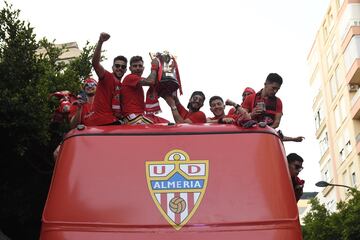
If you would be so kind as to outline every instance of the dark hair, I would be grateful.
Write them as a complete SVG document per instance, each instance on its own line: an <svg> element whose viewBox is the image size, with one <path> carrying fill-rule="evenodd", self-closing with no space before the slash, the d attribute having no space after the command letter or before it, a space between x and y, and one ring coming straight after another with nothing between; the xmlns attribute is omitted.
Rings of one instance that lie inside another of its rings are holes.
<svg viewBox="0 0 360 240"><path fill-rule="evenodd" d="M131 65L135 62L141 61L144 62L141 56L134 56L132 57L131 57L130 61L130 65Z"/></svg>
<svg viewBox="0 0 360 240"><path fill-rule="evenodd" d="M205 100L205 96L203 92L201 91L194 91L191 96L190 99L195 95L200 95L203 99L204 100Z"/></svg>
<svg viewBox="0 0 360 240"><path fill-rule="evenodd" d="M279 74L275 73L270 73L267 77L265 83L275 83L273 82L280 84L278 85L282 85L283 81L282 77Z"/></svg>
<svg viewBox="0 0 360 240"><path fill-rule="evenodd" d="M209 101L209 105L211 105L211 102L215 100L219 100L224 103L223 99L219 96L212 96Z"/></svg>
<svg viewBox="0 0 360 240"><path fill-rule="evenodd" d="M114 64L115 62L115 61L119 60L124 61L127 65L128 60L127 62L127 58L121 55L120 55L116 57L115 57L113 61Z"/></svg>
<svg viewBox="0 0 360 240"><path fill-rule="evenodd" d="M288 163L291 163L296 161L303 162L303 158L297 154L295 153L289 153L291 154L287 155L287 159Z"/></svg>

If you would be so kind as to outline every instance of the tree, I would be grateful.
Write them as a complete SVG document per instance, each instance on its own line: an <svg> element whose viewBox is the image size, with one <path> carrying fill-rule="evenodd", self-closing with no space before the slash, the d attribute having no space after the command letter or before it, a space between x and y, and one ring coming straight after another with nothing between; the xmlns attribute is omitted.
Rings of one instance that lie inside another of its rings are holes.
<svg viewBox="0 0 360 240"><path fill-rule="evenodd" d="M91 69L90 60L94 47L87 44L79 57L69 63L59 62L59 56L66 50L55 47L54 43L44 39L37 41L34 31L30 24L19 19L20 10L14 10L11 5L5 2L5 6L0 12L0 135L2 139L0 165L0 228L13 239L38 239L41 213L46 196L53 168L52 152L58 143L62 133L68 129L50 124L50 120L54 110L54 103L48 100L49 93L62 90L78 91L82 80L90 75ZM36 51L40 48L46 49L45 53L40 54Z"/></svg>
<svg viewBox="0 0 360 240"><path fill-rule="evenodd" d="M315 198L311 200L311 211L305 216L303 230L304 240L328 240L334 239L353 240L360 239L360 192L355 189L351 189L348 194L350 198L348 201L342 201L337 204L337 212L331 213Z"/></svg>

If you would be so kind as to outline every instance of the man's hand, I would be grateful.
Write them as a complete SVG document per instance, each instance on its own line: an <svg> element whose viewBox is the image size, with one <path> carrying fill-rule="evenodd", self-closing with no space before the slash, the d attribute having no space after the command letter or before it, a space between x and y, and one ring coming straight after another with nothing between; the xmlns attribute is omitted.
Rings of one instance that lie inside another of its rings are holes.
<svg viewBox="0 0 360 240"><path fill-rule="evenodd" d="M299 136L294 138L293 137L293 141L297 142L301 142L306 138L302 136Z"/></svg>
<svg viewBox="0 0 360 240"><path fill-rule="evenodd" d="M230 124L234 123L235 121L233 118L225 117L223 119L222 117L221 123Z"/></svg>
<svg viewBox="0 0 360 240"><path fill-rule="evenodd" d="M111 36L107 33L103 32L100 34L99 41L99 42L103 42L107 41L110 37Z"/></svg>
<svg viewBox="0 0 360 240"><path fill-rule="evenodd" d="M159 68L159 60L158 62L157 58L153 58L151 62L151 70L153 70L157 71Z"/></svg>

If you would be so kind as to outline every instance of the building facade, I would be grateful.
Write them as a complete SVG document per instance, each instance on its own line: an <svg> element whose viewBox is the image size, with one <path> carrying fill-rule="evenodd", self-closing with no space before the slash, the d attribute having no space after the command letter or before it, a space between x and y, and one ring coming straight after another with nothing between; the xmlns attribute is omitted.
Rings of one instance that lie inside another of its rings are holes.
<svg viewBox="0 0 360 240"><path fill-rule="evenodd" d="M75 58L80 56L81 55L81 51L79 48L77 43L75 42L71 42L67 43L55 44L55 47L58 48L63 49L62 53L59 57L59 61L61 62L68 63ZM37 50L38 55L39 54L43 54L46 53L46 49L42 48L41 48Z"/></svg>
<svg viewBox="0 0 360 240"><path fill-rule="evenodd" d="M319 143L321 155L319 161L321 172L322 180L332 183L344 184L359 189L360 181L360 69L360 0L331 0L330 4L318 31L308 56L310 83L312 91L314 120L316 128L316 137ZM347 189L328 186L321 191L322 199L328 209L332 211L336 210L336 203L347 198Z"/></svg>

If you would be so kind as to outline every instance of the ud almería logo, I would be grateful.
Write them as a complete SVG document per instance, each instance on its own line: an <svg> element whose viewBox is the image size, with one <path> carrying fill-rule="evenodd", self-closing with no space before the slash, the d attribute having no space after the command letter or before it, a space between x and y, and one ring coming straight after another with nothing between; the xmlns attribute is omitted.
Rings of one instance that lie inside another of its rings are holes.
<svg viewBox="0 0 360 240"><path fill-rule="evenodd" d="M163 216L176 230L180 230L190 219L194 214L202 200L206 189L208 177L208 160L190 160L189 156L186 152L176 149L167 153L163 161L146 161L146 176L149 190L153 200Z"/></svg>

